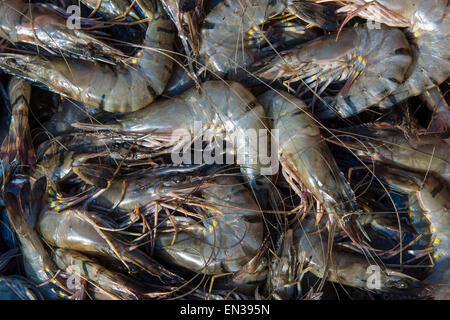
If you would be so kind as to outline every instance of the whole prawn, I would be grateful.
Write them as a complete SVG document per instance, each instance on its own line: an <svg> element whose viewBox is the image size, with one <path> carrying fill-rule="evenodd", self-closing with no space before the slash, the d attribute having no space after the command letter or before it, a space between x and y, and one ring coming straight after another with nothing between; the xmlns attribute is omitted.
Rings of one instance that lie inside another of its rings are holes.
<svg viewBox="0 0 450 320"><path fill-rule="evenodd" d="M354 115L379 102L395 90L406 78L408 69L412 61L410 46L405 36L399 29L382 26L378 29L373 29L364 24L353 28L344 29L336 42L336 35L328 35L309 42L299 48L295 48L282 53L282 57L275 57L263 67L256 71L257 76L268 80L285 79L284 83L289 89L291 83L302 80L320 95L333 81L346 80L345 85L335 97L326 97L329 106L322 106L318 114L319 118L326 118L337 114L345 118ZM331 106L331 110L327 107Z"/></svg>
<svg viewBox="0 0 450 320"><path fill-rule="evenodd" d="M445 101L441 94L430 94L429 91L439 90L438 86L450 76L450 62L447 57L450 49L450 39L449 35L450 25L450 7L447 0L401 0L379 0L375 1L363 0L345 0L339 2L342 6L337 12L349 13L351 17L357 14L361 17L376 22L397 27L405 27L414 40L413 47L415 51L414 60L410 67L406 81L380 102L380 107L389 107L404 100L409 97L422 94L426 100L430 101L427 105L431 106L434 111L438 111L430 125L429 129L433 132L439 132L446 131L449 123L448 112L448 106L434 109ZM318 2L326 2L329 0L319 0Z"/></svg>
<svg viewBox="0 0 450 320"><path fill-rule="evenodd" d="M224 131L226 134L225 139L235 136L245 135L248 130L253 130L259 134L266 131L265 114L262 107L251 93L240 84L233 82L227 83L220 81L209 81L202 84L200 93L194 88L187 91L179 96L168 99L162 99L141 110L123 115L117 117L108 124L77 123L72 126L83 130L112 132L139 144L144 144L160 152L164 149L176 152L174 148L180 147L180 143L186 143L190 144L201 135L213 137L222 137ZM239 143L231 140L235 153L243 157L241 170L255 188L266 184L267 178L263 176L265 166L258 158L258 146L253 144ZM190 141L183 141L187 133Z"/></svg>
<svg viewBox="0 0 450 320"><path fill-rule="evenodd" d="M306 218L301 223L294 233L294 245L300 260L304 251L308 262L309 271L320 278L327 276L327 280L337 283L368 290L368 278L370 274L367 271L371 265L376 263L361 255L344 251L336 247L332 248L330 262L327 267L326 261L328 255L325 249L327 245L326 241L327 235L317 230L319 228L314 226L314 219ZM379 287L375 289L382 292L402 294L419 287L419 281L411 276L387 267L380 266L380 270Z"/></svg>
<svg viewBox="0 0 450 320"><path fill-rule="evenodd" d="M105 64L97 64L86 61L70 61L60 58L44 58L39 56L5 53L0 55L0 67L6 71L33 82L41 83L50 90L69 98L76 100L93 107L112 112L131 112L142 108L154 101L154 99L162 93L170 77L173 62L169 52L172 48L174 33L171 23L159 4L155 12L145 11L148 16L153 16L147 29L144 48L138 51L135 56L127 63L126 68L115 67Z"/></svg>
<svg viewBox="0 0 450 320"><path fill-rule="evenodd" d="M385 123L375 123L342 129L337 131L333 137L327 138L328 141L356 150L358 156L365 157L376 161L403 167L412 170L425 172L429 170L433 171L448 179L450 176L449 168L450 158L450 148L447 142L440 137L428 135L408 135L402 128ZM342 141L337 141L339 137Z"/></svg>
<svg viewBox="0 0 450 320"><path fill-rule="evenodd" d="M307 107L301 100L289 94L280 95L272 91L268 91L257 98L266 109L269 117L273 120L272 128L279 130L279 142L278 151L281 164L290 184L300 194L300 189L295 184L300 184L312 193L329 214L330 221L337 222L358 242L359 234L353 219L358 211L358 206L353 192L337 165L335 160L322 137L319 129L311 116L307 114Z"/></svg>
<svg viewBox="0 0 450 320"><path fill-rule="evenodd" d="M118 229L107 219L98 214L91 212L75 209L67 209L61 213L47 208L40 216L38 223L38 228L41 235L48 243L58 248L74 250L85 253L102 256L112 256L123 262L128 269L130 269L127 263L131 263L141 268L153 276L164 278L165 281L181 281L175 275L139 249L129 250L129 248L113 230Z"/></svg>
<svg viewBox="0 0 450 320"><path fill-rule="evenodd" d="M262 215L251 193L236 179L232 177L223 176L215 178L215 183L202 191L206 203L212 207L200 224L191 219L187 222L185 217L180 217L180 223L184 222L174 240L174 235L161 233L156 238L156 253L171 262L182 266L196 272L210 274L217 274L240 271L251 259L255 257L262 244L263 236L263 224ZM174 216L176 225L178 220Z"/></svg>

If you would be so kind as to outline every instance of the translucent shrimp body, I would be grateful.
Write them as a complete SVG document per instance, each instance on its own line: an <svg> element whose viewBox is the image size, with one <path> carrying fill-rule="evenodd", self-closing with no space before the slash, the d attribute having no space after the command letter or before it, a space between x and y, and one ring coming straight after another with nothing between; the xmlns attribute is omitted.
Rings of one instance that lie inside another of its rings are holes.
<svg viewBox="0 0 450 320"><path fill-rule="evenodd" d="M59 58L47 58L18 54L1 54L0 59L0 67L6 71L33 82L38 82L50 90L93 107L112 112L131 112L142 108L154 101L154 99L162 93L170 77L173 62L169 52L172 48L174 37L174 32L172 24L163 11L159 10L154 15L148 26L144 46L131 61L131 65L126 68L119 68L104 64L96 64L85 61L69 61Z"/></svg>
<svg viewBox="0 0 450 320"><path fill-rule="evenodd" d="M337 142L336 137L331 137L327 140L342 146L342 140L345 147L353 148L359 156L397 166L401 166L416 171L434 171L446 179L450 179L450 147L446 141L439 137L430 135L407 136L403 130L385 123L376 123L347 128L339 132L345 136L341 137L341 142Z"/></svg>
<svg viewBox="0 0 450 320"><path fill-rule="evenodd" d="M406 81L380 103L380 106L387 108L410 97L425 93L434 87L438 86L450 76L450 62L447 55L450 50L450 7L447 0L379 0L375 1L363 0L347 0L339 2L344 5L338 12L351 13L358 9L366 8L357 12L360 17L376 22L398 27L405 27L414 40L413 48L415 49L414 60L410 67Z"/></svg>
<svg viewBox="0 0 450 320"><path fill-rule="evenodd" d="M258 159L258 144L265 142L258 136L267 133L267 126L265 122L265 112L254 96L240 84L233 82L227 83L220 81L209 81L203 83L199 93L194 87L179 96L168 99L161 99L145 108L137 111L116 117L111 124L78 123L73 125L78 128L91 131L108 131L116 133L123 137L127 137L140 144L147 143L150 147L156 145L159 151L164 148L170 151L174 151L173 147L183 142L182 138L188 134L190 138L188 144L192 144L192 138L197 138L202 135L222 138L225 132L225 138L235 136L245 136L248 130L256 133L257 139L256 143L233 143L234 150L237 155L242 157L244 163L241 167L241 171L245 174L254 187L258 187L258 183L266 183L262 169L268 167Z"/></svg>
<svg viewBox="0 0 450 320"><path fill-rule="evenodd" d="M314 196L326 209L330 213L335 213L339 216L356 211L357 205L354 194L337 165L335 160L322 137L319 129L311 116L307 115L307 107L300 99L288 94L280 95L272 91L268 91L257 98L267 111L268 116L273 120L273 129L279 130L279 144L278 151L282 165L288 169Z"/></svg>
<svg viewBox="0 0 450 320"><path fill-rule="evenodd" d="M259 24L265 21L271 16L282 11L285 7L281 1L271 1L267 0L259 1L234 1L224 0L219 2L206 17L201 30L201 43L199 52L207 67L220 75L225 75L240 66L244 68L254 62L254 53L250 50L246 50L244 42L246 41L243 34L249 30L253 33L252 27L256 28ZM242 35L239 40L238 35Z"/></svg>
<svg viewBox="0 0 450 320"><path fill-rule="evenodd" d="M45 5L32 4L19 0L6 1L2 0L0 3L0 37L8 40L15 44L24 43L39 46L42 50L47 50L57 55L65 54L71 57L71 55L88 60L104 60L115 61L123 55L120 51L98 40L91 35L81 29L75 28L71 29L67 27L66 18L60 16L46 8Z"/></svg>
<svg viewBox="0 0 450 320"><path fill-rule="evenodd" d="M59 290L54 284L50 283L52 279L56 285L57 268L49 255L44 243L40 237L38 232L34 228L25 218L21 205L18 200L14 195L8 193L4 195L5 200L5 204L9 217L14 228L17 233L23 260L24 271L27 277L36 285L41 285L41 291L45 298L50 299L56 299L65 297L63 292Z"/></svg>
<svg viewBox="0 0 450 320"><path fill-rule="evenodd" d="M300 260L302 252L306 253L307 259L309 263L310 271L319 278L326 276L327 280L350 286L364 289L368 289L368 284L370 273L367 272L370 266L375 264L366 257L354 253L346 252L334 247L331 253L331 262L326 270L326 260L327 254L325 250L328 247L326 242L327 236L322 232L318 232L313 220L310 219L302 222L300 227L294 232L294 244ZM408 275L390 268L380 266L380 275L379 282L380 286L375 290L391 293L407 293L409 289L417 287L418 280Z"/></svg>
<svg viewBox="0 0 450 320"><path fill-rule="evenodd" d="M263 224L262 215L251 193L236 179L232 177L222 177L216 179L216 183L203 191L205 202L218 210L210 210L208 214L200 224L192 220L186 228L182 227L174 239L174 234L159 234L156 239L156 247L160 255L170 262L177 264L196 272L210 274L216 274L239 271L256 255L262 244L263 236Z"/></svg>
<svg viewBox="0 0 450 320"><path fill-rule="evenodd" d="M171 276L170 272L166 270L155 261L144 253L138 249L131 251L128 248L113 232L102 230L105 228L114 228L100 216L93 213L77 210L69 210L60 213L52 210L45 210L38 221L38 228L41 235L47 242L59 248L75 250L80 252L103 256L111 256L115 257L121 261L129 262L134 264L151 274L157 276Z"/></svg>
<svg viewBox="0 0 450 320"><path fill-rule="evenodd" d="M126 0L82 0L80 1L95 12L99 12L100 13L107 18L111 19L124 18L126 14L136 20L139 20L139 14L138 14L130 1Z"/></svg>
<svg viewBox="0 0 450 320"><path fill-rule="evenodd" d="M403 33L398 29L382 26L378 29L373 29L366 25L361 25L354 28L344 29L336 42L336 35L328 35L309 42L300 48L289 50L283 53L282 58L276 57L256 73L261 77L268 80L281 79L286 79L285 84L303 79L313 90L317 90L319 94L333 81L346 80L346 84L337 96L329 99L331 106L341 117L348 117L356 114L379 102L395 90L406 78L406 74L411 62L410 47ZM318 117L325 118L336 114L325 108Z"/></svg>
<svg viewBox="0 0 450 320"><path fill-rule="evenodd" d="M138 290L137 286L130 279L118 273L111 271L99 264L94 260L78 252L64 249L56 249L53 257L57 266L68 273L72 273L76 276L80 276L85 279L94 284L110 295L112 299L137 300L141 297L137 294Z"/></svg>

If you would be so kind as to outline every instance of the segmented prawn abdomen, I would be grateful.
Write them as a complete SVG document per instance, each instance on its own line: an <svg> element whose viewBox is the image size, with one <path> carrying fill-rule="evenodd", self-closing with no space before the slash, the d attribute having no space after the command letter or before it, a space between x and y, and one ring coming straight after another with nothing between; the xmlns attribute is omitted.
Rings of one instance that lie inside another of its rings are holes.
<svg viewBox="0 0 450 320"><path fill-rule="evenodd" d="M160 7L161 12L157 13L151 22L147 30L145 41L143 45L144 48L142 57L138 57L138 64L148 80L147 86L150 86L147 91L154 91L157 96L161 95L165 88L171 76L174 58L170 55L173 48L173 43L175 39L175 30L172 23L164 12Z"/></svg>
<svg viewBox="0 0 450 320"><path fill-rule="evenodd" d="M360 40L358 48L356 52L359 61L365 65L362 72L356 80L351 86L348 93L340 93L336 98L336 102L335 107L342 117L348 117L358 113L377 103L394 91L405 80L407 71L411 63L411 59L410 46L403 33L398 29L380 26L380 29L369 29L367 25L354 29L358 34Z"/></svg>
<svg viewBox="0 0 450 320"><path fill-rule="evenodd" d="M16 27L20 25L20 13L23 8L23 6L20 2L16 1L8 1L2 0L0 3L0 22L1 20L0 29L0 38L8 39L13 42L19 41L17 35L14 31Z"/></svg>
<svg viewBox="0 0 450 320"><path fill-rule="evenodd" d="M242 1L237 1L223 0L218 3L206 17L202 26L201 35L201 43L199 53L204 62L206 67L215 73L220 76L233 76L233 72L242 72L241 68L247 68L255 59L256 52L246 48L247 44L246 36L248 31L262 23L269 17L283 10L284 6L281 1L258 0Z"/></svg>
<svg viewBox="0 0 450 320"><path fill-rule="evenodd" d="M438 86L450 76L450 17L450 7L446 7L441 13L444 14L440 20L436 22L436 27L430 30L422 29L415 27L408 28L408 32L414 35L415 43L411 46L415 51L414 60L408 73L408 77L405 82L398 87L391 95L382 101L380 105L385 108L396 104L412 96L416 96L431 88Z"/></svg>

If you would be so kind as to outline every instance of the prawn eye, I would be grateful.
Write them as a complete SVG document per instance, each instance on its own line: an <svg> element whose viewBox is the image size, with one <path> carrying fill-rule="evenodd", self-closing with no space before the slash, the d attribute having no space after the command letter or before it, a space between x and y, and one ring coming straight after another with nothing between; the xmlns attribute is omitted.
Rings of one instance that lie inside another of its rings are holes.
<svg viewBox="0 0 450 320"><path fill-rule="evenodd" d="M175 184L178 184L182 182L182 178L178 176L174 176L172 180Z"/></svg>
<svg viewBox="0 0 450 320"><path fill-rule="evenodd" d="M393 287L397 288L398 289L407 289L409 287L408 282L408 281L403 279L401 280L394 280L393 283Z"/></svg>
<svg viewBox="0 0 450 320"><path fill-rule="evenodd" d="M402 280L398 282L397 283L397 288L402 289L406 289L410 286L409 285L407 280Z"/></svg>

